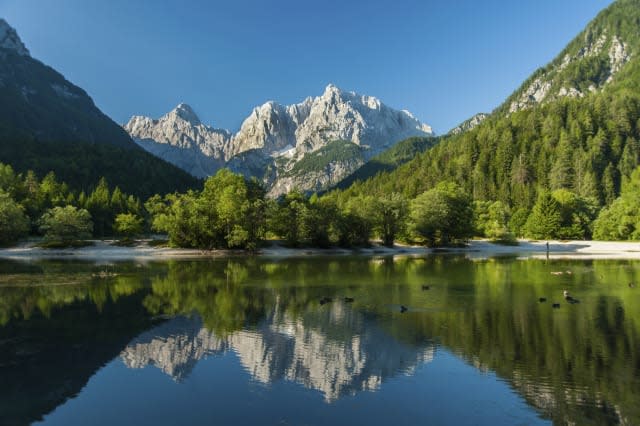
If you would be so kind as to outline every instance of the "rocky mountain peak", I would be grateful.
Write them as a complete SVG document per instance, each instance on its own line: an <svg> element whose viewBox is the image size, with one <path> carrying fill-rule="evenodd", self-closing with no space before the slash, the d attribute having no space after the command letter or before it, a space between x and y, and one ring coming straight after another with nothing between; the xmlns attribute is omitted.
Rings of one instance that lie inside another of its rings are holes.
<svg viewBox="0 0 640 426"><path fill-rule="evenodd" d="M0 18L0 48L13 50L18 54L22 56L30 56L28 49L25 46L18 35L15 29L8 24L3 18Z"/></svg>
<svg viewBox="0 0 640 426"><path fill-rule="evenodd" d="M177 107L168 114L169 116L173 115L174 117L178 117L185 121L186 121L194 125L198 125L202 123L199 118L192 108L188 104L184 103L180 103Z"/></svg>
<svg viewBox="0 0 640 426"><path fill-rule="evenodd" d="M342 93L342 90L335 85L331 83L329 83L326 87L324 92L323 95L324 96L329 96L333 94L338 94Z"/></svg>
<svg viewBox="0 0 640 426"><path fill-rule="evenodd" d="M223 165L246 175L260 178L273 196L287 191L292 185L304 190L311 189L318 190L326 187L350 173L365 161L402 140L414 136L432 135L431 127L422 123L407 111L401 111L390 108L374 97L342 90L330 83L320 96L307 98L300 103L285 106L271 100L254 108L235 134L201 125L197 116L188 105L182 104L159 120L135 116L124 128L145 149L200 177L212 175ZM296 180L291 177L295 166L308 154L319 158L307 157L306 163L313 163L315 168L327 158L332 158L331 163L312 176L304 166L294 169L301 174Z"/></svg>

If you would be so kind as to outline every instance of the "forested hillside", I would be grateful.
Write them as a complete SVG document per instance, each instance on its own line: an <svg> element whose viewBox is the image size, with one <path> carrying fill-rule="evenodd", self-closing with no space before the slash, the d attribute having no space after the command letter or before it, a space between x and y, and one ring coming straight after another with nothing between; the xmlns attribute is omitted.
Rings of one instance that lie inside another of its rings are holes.
<svg viewBox="0 0 640 426"><path fill-rule="evenodd" d="M41 178L52 170L74 189L89 191L102 176L129 192L144 197L160 192L164 193L191 188L199 184L197 180L180 169L146 152L136 145L125 131L97 108L90 96L83 90L67 80L54 69L31 57L15 31L5 20L0 19L0 31L11 40L0 45L0 162L10 164L19 172L35 171Z"/></svg>
<svg viewBox="0 0 640 426"><path fill-rule="evenodd" d="M330 196L343 203L352 198L367 195L381 196L397 192L411 199L445 181L455 183L478 204L500 202L509 217L517 216L510 229L517 235L591 237L591 222L602 207L610 205L620 194L622 183L628 180L640 161L640 25L640 0L619 0L601 13L559 56L529 79L489 117L473 129L464 133L445 137L433 148L416 156L413 160L391 172L384 172ZM560 203L569 196L577 210L569 213L567 226L581 226L585 232L540 234L524 227L537 201L555 192L555 201Z"/></svg>

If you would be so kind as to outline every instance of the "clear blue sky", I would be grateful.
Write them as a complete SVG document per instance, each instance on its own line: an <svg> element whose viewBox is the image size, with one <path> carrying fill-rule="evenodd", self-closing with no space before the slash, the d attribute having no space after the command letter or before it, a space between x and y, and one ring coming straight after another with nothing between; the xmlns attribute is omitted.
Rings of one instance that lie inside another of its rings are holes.
<svg viewBox="0 0 640 426"><path fill-rule="evenodd" d="M0 0L0 15L15 27L34 57L58 70L74 83L85 89L104 112L121 124L134 114L159 117L181 101L189 103L206 123L236 131L253 107L271 99L284 104L299 102L309 95L318 96L330 81L344 89L378 97L388 105L409 110L441 134L478 111L492 111L533 71L551 60L610 0L533 0L529 1L429 0L320 0L245 0L223 1L189 0Z"/></svg>

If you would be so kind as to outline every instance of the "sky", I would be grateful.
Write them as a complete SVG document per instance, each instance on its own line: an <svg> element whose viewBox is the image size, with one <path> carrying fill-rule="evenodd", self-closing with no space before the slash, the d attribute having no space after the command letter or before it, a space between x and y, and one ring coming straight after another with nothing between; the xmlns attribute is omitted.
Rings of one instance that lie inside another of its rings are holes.
<svg viewBox="0 0 640 426"><path fill-rule="evenodd" d="M375 96L391 107L407 110L442 134L473 114L492 111L536 69L552 60L611 0L385 0L173 0L0 0L0 15L14 27L33 56L62 73L70 81L86 90L100 108L118 123L126 123L132 114L159 117L181 102L190 104L204 123L236 132L254 107L270 100L285 104L300 102L308 96L320 96L329 82L345 90Z"/></svg>

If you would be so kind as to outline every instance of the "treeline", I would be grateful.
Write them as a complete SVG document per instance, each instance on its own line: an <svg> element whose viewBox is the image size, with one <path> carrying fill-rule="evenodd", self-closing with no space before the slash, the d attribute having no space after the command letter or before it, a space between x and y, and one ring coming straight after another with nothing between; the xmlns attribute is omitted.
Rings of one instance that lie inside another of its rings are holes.
<svg viewBox="0 0 640 426"><path fill-rule="evenodd" d="M531 209L513 209L505 202L475 200L457 183L444 181L412 198L400 192L379 195L359 194L346 197L344 192L308 196L295 190L276 200L266 198L264 189L255 178L248 180L225 169L206 180L203 190L152 196L144 204L137 198L123 193L118 187L111 189L103 178L90 193L73 193L51 173L39 181L34 173L15 174L10 166L0 165L0 243L9 244L28 234L45 236L45 241L71 242L87 238L117 235L130 238L145 232L166 233L172 246L207 249L258 249L268 238L282 239L289 247L359 247L369 245L374 238L389 246L399 241L435 246L457 244L477 235L510 244L518 237L541 239L640 239L640 167L624 183L621 196L601 211L596 199L581 196L566 189L541 191Z"/></svg>
<svg viewBox="0 0 640 426"><path fill-rule="evenodd" d="M504 116L491 117L472 131L443 139L438 145L419 155L412 161L391 172L383 172L371 179L356 183L344 191L343 197L347 198L361 194L384 194L399 192L411 199L442 181L454 181L477 201L500 201L514 210L522 208L530 211L541 193L562 189L568 190L600 207L610 204L619 194L622 183L640 163L640 97L626 90L621 90L613 94L606 92L581 99L564 99Z"/></svg>
<svg viewBox="0 0 640 426"><path fill-rule="evenodd" d="M16 173L11 166L0 164L0 244L6 245L28 235L44 235L48 240L68 242L93 237L99 238L119 233L126 235L143 231L144 208L140 199L122 192L119 187L111 188L103 177L89 193L72 191L67 184L59 181L52 171L40 180L32 170L22 174ZM132 223L139 225L131 230Z"/></svg>
<svg viewBox="0 0 640 426"><path fill-rule="evenodd" d="M638 238L635 233L638 207L629 189L626 196L620 197L625 187L632 187L632 174L640 164L640 99L635 88L620 84L603 92L578 99L564 99L507 115L494 115L476 128L463 134L444 138L440 143L394 171L380 173L372 178L355 183L345 190L338 190L328 195L339 202L364 196L382 197L386 194L399 193L407 199L413 199L442 182L453 182L474 200L477 222L493 216L489 234L481 223L476 225L476 233L485 236L496 235L495 229L507 230L514 235L535 238L596 238L617 239ZM596 219L603 208L608 212L610 223L623 221L618 230L603 231L604 221Z"/></svg>

